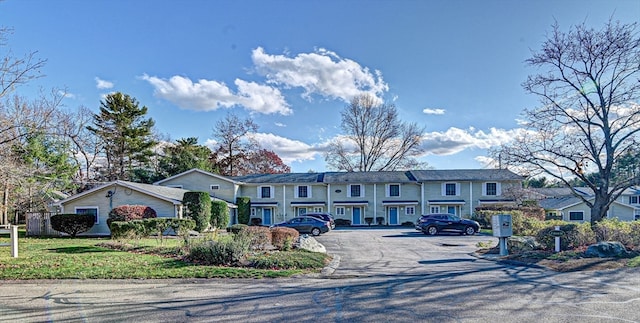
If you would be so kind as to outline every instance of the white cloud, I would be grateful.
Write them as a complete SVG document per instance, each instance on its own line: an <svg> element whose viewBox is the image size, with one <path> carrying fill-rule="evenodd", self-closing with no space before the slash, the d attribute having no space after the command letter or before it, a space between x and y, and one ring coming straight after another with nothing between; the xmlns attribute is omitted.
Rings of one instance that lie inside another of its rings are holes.
<svg viewBox="0 0 640 323"><path fill-rule="evenodd" d="M286 124L280 123L281 122L276 122L275 125L279 127L286 127Z"/></svg>
<svg viewBox="0 0 640 323"><path fill-rule="evenodd" d="M428 114L438 115L442 115L445 114L445 110L443 109L437 109L425 108L423 111L423 113Z"/></svg>
<svg viewBox="0 0 640 323"><path fill-rule="evenodd" d="M72 93L66 91L60 90L56 93L59 95L65 98L74 99L76 98L76 95Z"/></svg>
<svg viewBox="0 0 640 323"><path fill-rule="evenodd" d="M378 98L389 89L388 85L384 82L380 71L376 70L372 72L367 68L361 66L353 60L342 58L335 53L324 49L320 49L313 53L301 53L294 57L290 57L283 55L272 55L265 53L263 48L259 47L253 50L252 59L257 71L266 77L269 83L289 88L294 87L300 87L304 89L303 97L308 99L313 94L331 98L337 98L348 102L356 96L367 93Z"/></svg>
<svg viewBox="0 0 640 323"><path fill-rule="evenodd" d="M114 87L114 83L109 81L103 80L98 77L95 77L96 85L97 89L110 89Z"/></svg>
<svg viewBox="0 0 640 323"><path fill-rule="evenodd" d="M310 145L300 141L282 137L271 133L255 133L251 135L263 148L274 151L283 161L285 164L289 164L294 161L314 160L318 154L322 153L323 149L323 145Z"/></svg>
<svg viewBox="0 0 640 323"><path fill-rule="evenodd" d="M475 148L486 149L504 144L509 142L520 133L525 130L519 128L508 130L493 128L487 133L483 131L476 131L473 127L466 130L453 127L444 132L438 132L424 133L423 138L422 147L427 154L440 155L450 155L458 153L469 148Z"/></svg>
<svg viewBox="0 0 640 323"><path fill-rule="evenodd" d="M221 108L229 108L235 106L241 106L252 112L268 114L277 113L284 115L288 115L292 113L282 94L277 88L237 79L234 81L238 90L235 94L225 83L221 82L202 79L195 83L188 78L180 76L174 76L169 79L163 79L145 74L141 78L156 88L154 94L175 104L182 108L203 111L212 111Z"/></svg>

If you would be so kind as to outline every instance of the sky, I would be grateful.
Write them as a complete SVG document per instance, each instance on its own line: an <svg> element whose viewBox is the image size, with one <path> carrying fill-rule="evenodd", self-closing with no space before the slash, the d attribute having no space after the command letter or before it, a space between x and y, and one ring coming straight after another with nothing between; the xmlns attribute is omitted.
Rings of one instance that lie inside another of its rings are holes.
<svg viewBox="0 0 640 323"><path fill-rule="evenodd" d="M547 0L533 1L321 0L208 1L204 0L91 0L0 0L0 25L14 29L0 53L4 55L9 48L16 57L34 51L47 62L42 71L45 76L16 89L16 95L32 96L42 89L64 89L68 93L63 103L69 109L85 106L97 112L104 95L118 91L136 98L156 123L156 130L172 140L196 136L202 145L215 143L213 126L231 112L243 118L251 118L260 127L254 135L263 147L275 151L294 172L330 171L324 160L325 148L342 134L340 114L354 96L368 93L398 109L400 120L424 126L421 160L434 169L468 169L487 168L487 149L509 141L518 132L521 111L540 105L538 98L525 92L521 85L529 75L540 72L524 63L534 50L539 49L556 21L563 31L582 22L599 30L610 18L625 23L640 22L640 1L565 1Z"/></svg>

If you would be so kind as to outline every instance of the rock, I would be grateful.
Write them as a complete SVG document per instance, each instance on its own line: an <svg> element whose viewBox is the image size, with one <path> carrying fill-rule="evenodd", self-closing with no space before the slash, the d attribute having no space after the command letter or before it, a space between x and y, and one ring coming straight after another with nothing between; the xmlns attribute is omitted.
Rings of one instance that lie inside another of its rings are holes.
<svg viewBox="0 0 640 323"><path fill-rule="evenodd" d="M586 251L585 254L586 257L597 257L601 258L620 257L628 255L628 252L624 246L620 242L614 241L603 241L589 246Z"/></svg>
<svg viewBox="0 0 640 323"><path fill-rule="evenodd" d="M540 249L540 245L534 237L526 236L512 236L507 239L507 247L510 253L521 253L526 251L530 251Z"/></svg>
<svg viewBox="0 0 640 323"><path fill-rule="evenodd" d="M305 249L310 251L317 252L326 253L326 250L324 246L316 241L314 238L305 234L306 235L301 235L299 236L299 240L297 246L298 248Z"/></svg>

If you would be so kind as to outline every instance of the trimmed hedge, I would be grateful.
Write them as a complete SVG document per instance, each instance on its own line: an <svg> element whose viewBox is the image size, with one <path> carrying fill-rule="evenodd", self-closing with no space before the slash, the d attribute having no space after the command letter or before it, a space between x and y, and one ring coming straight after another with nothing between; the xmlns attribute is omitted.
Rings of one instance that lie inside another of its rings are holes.
<svg viewBox="0 0 640 323"><path fill-rule="evenodd" d="M194 229L196 224L194 220L190 219L162 218L151 218L153 219L136 220L124 222L118 221L112 222L111 229L111 238L116 240L133 239L139 239L151 235L158 235L162 241L162 236L166 230L171 229L177 234L182 236L187 235L189 231Z"/></svg>
<svg viewBox="0 0 640 323"><path fill-rule="evenodd" d="M128 221L145 219L150 218L156 218L157 214L155 210L149 206L141 205L122 205L112 209L109 213L107 221L107 225L111 228L111 223L115 221Z"/></svg>
<svg viewBox="0 0 640 323"><path fill-rule="evenodd" d="M250 244L252 248L257 249L261 249L272 244L272 237L270 229L268 227L256 226L248 226L239 232L239 234L245 233L249 235L251 242Z"/></svg>
<svg viewBox="0 0 640 323"><path fill-rule="evenodd" d="M54 230L68 234L75 238L77 234L85 232L91 229L95 223L96 219L95 215L91 214L57 214L50 217L51 226Z"/></svg>
<svg viewBox="0 0 640 323"><path fill-rule="evenodd" d="M187 210L187 216L193 219L196 224L195 230L201 232L206 231L209 227L211 220L211 198L209 193L201 191L192 191L188 192L185 192L183 198L183 203Z"/></svg>
<svg viewBox="0 0 640 323"><path fill-rule="evenodd" d="M561 237L560 242L561 250L573 249L587 246L596 242L596 237L591 228L590 223L586 222L581 224L575 223L568 223L564 222L564 224L560 224L560 230L564 232L564 236ZM550 234L550 232L555 230L555 226L560 223L555 223L554 224L546 226L536 234L536 240L542 245L545 250L553 250L555 247L555 237ZM561 221L553 221L557 222Z"/></svg>
<svg viewBox="0 0 640 323"><path fill-rule="evenodd" d="M271 229L271 239L274 246L280 250L286 251L292 249L294 243L299 237L299 232L293 228L283 227L275 227Z"/></svg>
<svg viewBox="0 0 640 323"><path fill-rule="evenodd" d="M210 223L212 227L220 229L225 228L229 225L230 220L230 216L229 209L225 201L213 201L211 205L211 219Z"/></svg>
<svg viewBox="0 0 640 323"><path fill-rule="evenodd" d="M249 221L251 213L251 201L249 197L238 197L237 196L236 201L238 216L238 223L241 224L249 224Z"/></svg>

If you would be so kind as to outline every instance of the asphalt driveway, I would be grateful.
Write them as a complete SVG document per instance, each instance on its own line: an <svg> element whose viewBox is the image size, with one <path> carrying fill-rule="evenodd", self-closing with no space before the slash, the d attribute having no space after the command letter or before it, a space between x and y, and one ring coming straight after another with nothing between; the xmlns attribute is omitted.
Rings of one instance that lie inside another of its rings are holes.
<svg viewBox="0 0 640 323"><path fill-rule="evenodd" d="M463 264L467 267L471 264L480 260L470 254L478 249L478 242L496 244L498 239L492 236L484 235L465 236L456 234L445 234L434 236L427 236L412 228L402 227L400 228L339 228L315 238L318 242L324 245L328 253L339 256L340 262L332 276L357 276L396 275L415 274L442 271L442 267L453 268Z"/></svg>

